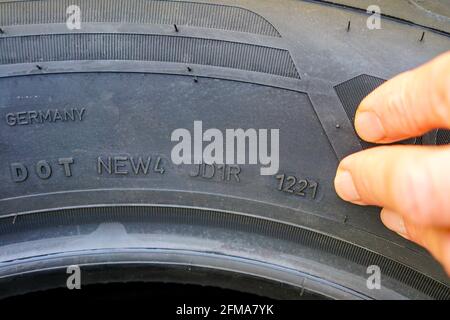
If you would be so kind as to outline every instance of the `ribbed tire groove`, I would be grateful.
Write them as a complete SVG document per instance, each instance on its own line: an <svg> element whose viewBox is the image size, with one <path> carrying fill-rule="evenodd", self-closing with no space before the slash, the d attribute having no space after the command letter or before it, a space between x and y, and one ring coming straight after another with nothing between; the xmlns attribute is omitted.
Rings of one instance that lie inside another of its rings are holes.
<svg viewBox="0 0 450 320"><path fill-rule="evenodd" d="M209 210L201 210L189 208L184 208L133 206L116 206L112 207L93 207L61 210L31 214L15 217L4 218L0 220L0 234L16 233L26 229L53 225L76 225L80 223L94 223L126 221L143 221L155 223L160 222L175 224L202 225L203 226L224 228L231 230L260 234L289 241L338 256L363 266L378 265L385 276L395 279L435 299L450 299L450 288L444 284L433 279L405 265L381 255L344 241L310 230L269 220L247 216Z"/></svg>

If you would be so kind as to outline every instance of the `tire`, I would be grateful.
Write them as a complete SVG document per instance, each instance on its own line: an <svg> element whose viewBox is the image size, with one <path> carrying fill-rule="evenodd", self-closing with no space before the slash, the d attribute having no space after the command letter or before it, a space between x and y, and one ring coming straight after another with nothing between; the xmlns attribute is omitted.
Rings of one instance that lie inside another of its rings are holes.
<svg viewBox="0 0 450 320"><path fill-rule="evenodd" d="M0 297L5 298L42 290L66 287L66 266L79 265L83 273L83 284L148 281L197 284L225 288L273 298L308 298L314 296L348 299L450 299L450 281L438 263L422 249L382 227L378 208L362 208L345 203L336 196L332 183L339 160L370 145L358 140L351 122L359 101L388 78L418 65L450 49L449 33L438 26L396 18L392 11L379 30L368 30L365 11L322 1L258 0L195 2L135 0L50 0L42 1L0 1L0 198ZM202 121L203 129L279 129L279 168L274 175L262 175L259 164L205 165L175 164L171 156L176 143L171 139L174 130L183 128L193 133L195 121ZM449 143L447 132L431 133L404 143L427 144ZM68 29L66 7L77 4L81 11L81 29ZM371 287L368 278L380 268L380 289Z"/></svg>

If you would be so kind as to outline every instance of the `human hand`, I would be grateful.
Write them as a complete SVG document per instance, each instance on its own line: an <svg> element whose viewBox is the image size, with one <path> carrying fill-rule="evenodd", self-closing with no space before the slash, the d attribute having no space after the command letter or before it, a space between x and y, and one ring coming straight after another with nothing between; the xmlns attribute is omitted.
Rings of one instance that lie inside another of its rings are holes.
<svg viewBox="0 0 450 320"><path fill-rule="evenodd" d="M397 145L395 146L382 146L362 151L347 157L340 163L335 180L335 187L338 194L344 200L361 205L374 205L382 207L381 218L385 225L405 238L424 246L444 267L450 275L450 146L415 146ZM433 129L441 128L450 129L450 51L419 68L402 74L385 83L364 99L358 108L355 119L356 131L362 139L375 143L389 143L421 135Z"/></svg>

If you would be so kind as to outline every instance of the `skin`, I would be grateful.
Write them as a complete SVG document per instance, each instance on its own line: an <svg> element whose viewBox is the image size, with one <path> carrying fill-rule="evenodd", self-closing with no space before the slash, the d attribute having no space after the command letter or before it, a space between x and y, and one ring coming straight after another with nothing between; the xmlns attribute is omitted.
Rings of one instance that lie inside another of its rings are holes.
<svg viewBox="0 0 450 320"><path fill-rule="evenodd" d="M344 200L360 205L374 205L382 207L381 218L386 227L402 236L426 248L443 266L450 276L450 146L397 146L382 146L362 151L347 157L339 165L334 183L338 195ZM355 119L356 131L361 138L367 141L381 144L390 143L413 137L420 136L431 130L441 128L450 130L450 51L416 69L406 72L385 83L364 99L358 108Z"/></svg>

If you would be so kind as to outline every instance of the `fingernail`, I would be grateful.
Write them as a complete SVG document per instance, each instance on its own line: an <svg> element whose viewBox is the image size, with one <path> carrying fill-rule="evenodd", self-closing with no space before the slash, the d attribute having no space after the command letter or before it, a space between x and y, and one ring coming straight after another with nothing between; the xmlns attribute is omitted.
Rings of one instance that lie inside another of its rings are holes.
<svg viewBox="0 0 450 320"><path fill-rule="evenodd" d="M395 212L385 209L382 210L381 217L382 221L385 225L386 227L395 232L398 233L404 237L407 237L407 233L403 217L399 214Z"/></svg>
<svg viewBox="0 0 450 320"><path fill-rule="evenodd" d="M338 172L335 178L335 185L336 191L340 197L344 200L352 202L358 201L360 200L360 196L357 191L353 181L353 179L349 171L339 171Z"/></svg>
<svg viewBox="0 0 450 320"><path fill-rule="evenodd" d="M363 111L365 112L360 112L356 114L355 123L355 127L358 133L362 139L372 142L378 141L385 137L385 131L383 126L378 116L373 112L367 111Z"/></svg>

